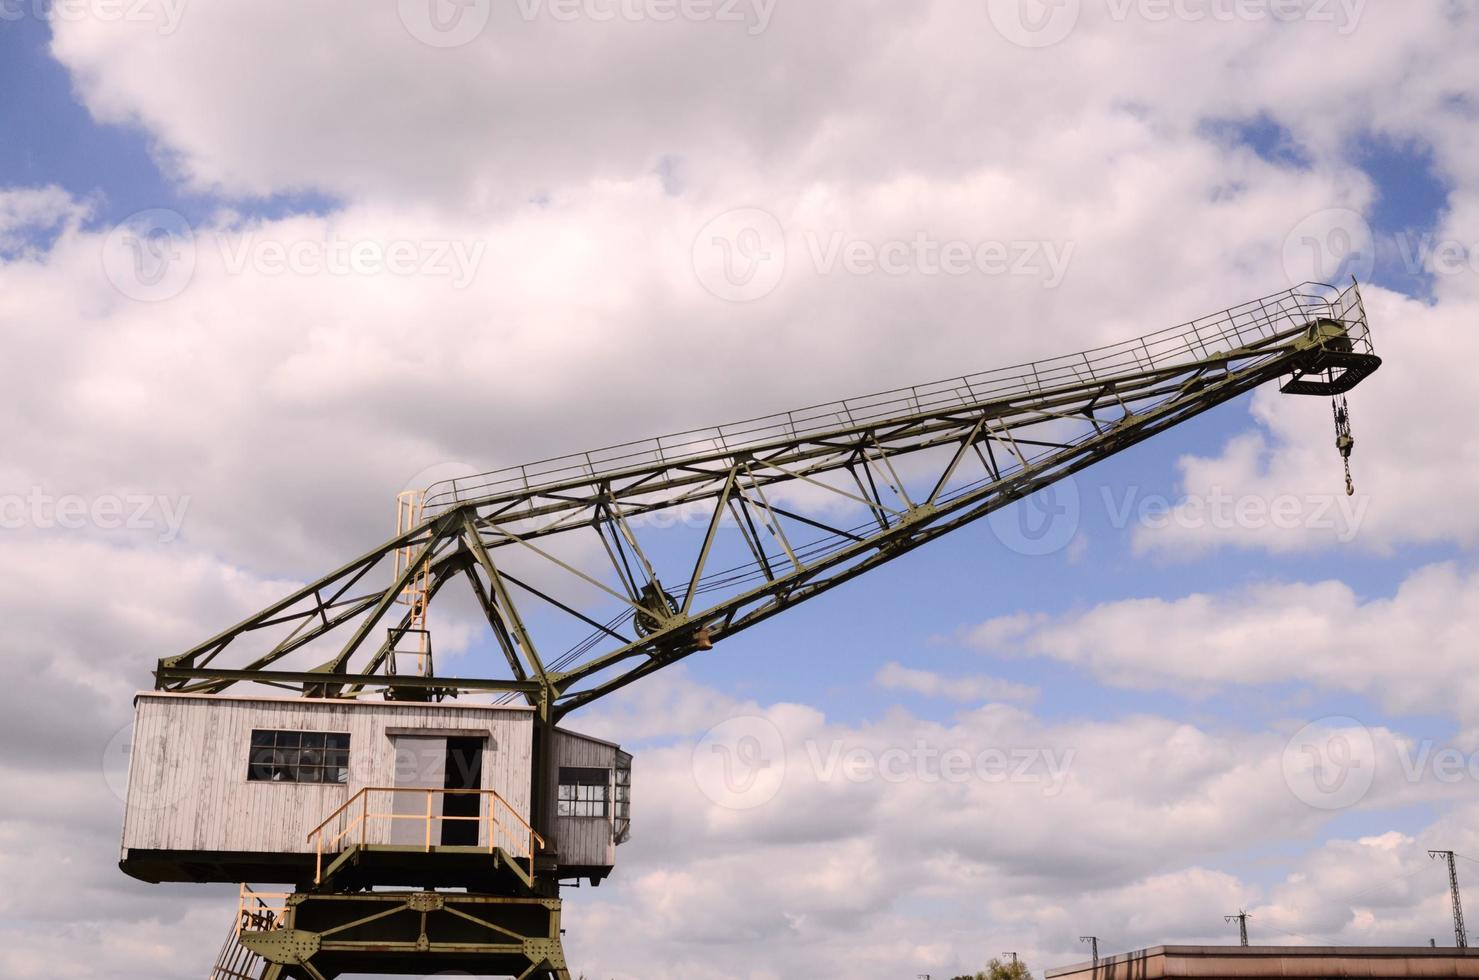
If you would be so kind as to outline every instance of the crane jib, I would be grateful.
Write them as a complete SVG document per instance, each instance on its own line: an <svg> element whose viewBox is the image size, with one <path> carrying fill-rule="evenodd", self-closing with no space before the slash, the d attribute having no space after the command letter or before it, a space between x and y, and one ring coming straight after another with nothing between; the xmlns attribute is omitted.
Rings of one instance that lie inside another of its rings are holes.
<svg viewBox="0 0 1479 980"><path fill-rule="evenodd" d="M1348 482L1352 437L1345 394L1378 368L1359 289L1306 284L1166 330L1090 351L512 467L401 495L397 536L184 653L160 660L155 683L162 690L216 693L252 681L319 697L358 697L378 691L396 699L437 700L473 691L526 701L554 720L565 714L1213 408L1273 381L1289 394L1331 396ZM425 614L444 584L466 579L507 669L506 677L435 678Z"/></svg>

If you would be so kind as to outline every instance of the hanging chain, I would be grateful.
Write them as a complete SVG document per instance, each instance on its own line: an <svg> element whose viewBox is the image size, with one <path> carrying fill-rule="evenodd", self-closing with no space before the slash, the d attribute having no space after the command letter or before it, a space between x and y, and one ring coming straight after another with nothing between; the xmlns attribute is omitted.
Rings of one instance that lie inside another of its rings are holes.
<svg viewBox="0 0 1479 980"><path fill-rule="evenodd" d="M1354 496L1355 490L1350 465L1350 459L1355 444L1351 428L1347 399L1343 394L1332 398L1332 403L1336 429L1336 445L1341 454L1344 463L1347 495Z"/></svg>

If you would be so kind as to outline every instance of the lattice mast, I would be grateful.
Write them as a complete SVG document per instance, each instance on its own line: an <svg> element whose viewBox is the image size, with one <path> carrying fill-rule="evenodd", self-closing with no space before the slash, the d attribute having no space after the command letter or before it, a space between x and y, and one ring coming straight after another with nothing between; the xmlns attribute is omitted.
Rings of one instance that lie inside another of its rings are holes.
<svg viewBox="0 0 1479 980"><path fill-rule="evenodd" d="M1468 943L1457 873L1455 852L1451 850L1429 850L1429 856L1433 859L1440 859L1446 861L1449 880L1455 944L1456 948L1468 948Z"/></svg>

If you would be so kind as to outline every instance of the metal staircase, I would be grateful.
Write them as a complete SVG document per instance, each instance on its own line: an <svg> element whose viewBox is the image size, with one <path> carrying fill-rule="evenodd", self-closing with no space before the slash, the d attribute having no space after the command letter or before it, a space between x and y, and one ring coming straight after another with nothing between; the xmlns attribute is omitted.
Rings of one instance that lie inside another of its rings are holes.
<svg viewBox="0 0 1479 980"><path fill-rule="evenodd" d="M259 894L242 883L237 912L230 931L221 949L208 980L263 980L270 965L261 956L242 944L241 936L244 931L264 932L279 929L282 923L282 909L267 905L267 898L282 898L286 896Z"/></svg>

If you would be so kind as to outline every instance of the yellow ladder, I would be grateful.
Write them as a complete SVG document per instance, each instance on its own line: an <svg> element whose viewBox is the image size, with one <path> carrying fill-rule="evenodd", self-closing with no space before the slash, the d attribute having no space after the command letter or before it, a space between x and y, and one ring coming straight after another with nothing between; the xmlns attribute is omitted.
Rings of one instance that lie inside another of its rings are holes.
<svg viewBox="0 0 1479 980"><path fill-rule="evenodd" d="M429 582L430 562L426 561L417 567L396 601L409 607L410 617L406 635L416 636L414 648L402 650L398 647L390 652L390 673L396 673L395 657L400 652L416 653L418 676L431 676L430 639L427 624L427 609L429 601ZM421 523L425 492L418 490L408 490L397 494L397 535L405 534ZM394 577L398 580L415 560L416 547L412 542L395 549Z"/></svg>

